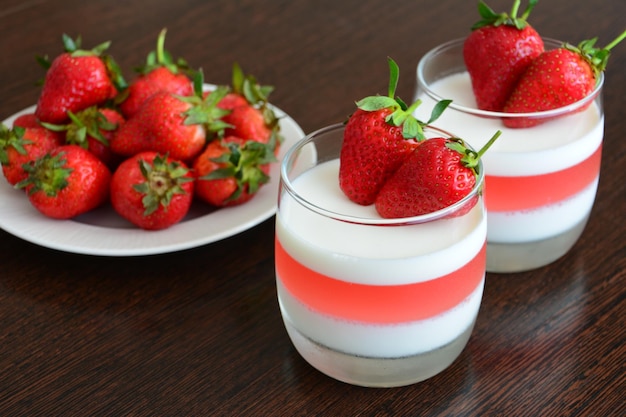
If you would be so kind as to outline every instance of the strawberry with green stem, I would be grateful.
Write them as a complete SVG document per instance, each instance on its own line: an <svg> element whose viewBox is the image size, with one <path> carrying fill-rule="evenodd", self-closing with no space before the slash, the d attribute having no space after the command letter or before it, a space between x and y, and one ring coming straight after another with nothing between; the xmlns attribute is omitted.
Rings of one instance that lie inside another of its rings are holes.
<svg viewBox="0 0 626 417"><path fill-rule="evenodd" d="M605 70L610 54L611 49L626 37L626 30L614 40L602 49L595 46L597 38L583 41L577 46L566 43L561 47L544 52L534 60L524 73L504 106L504 112L511 113L530 113L555 109L569 105L585 98L595 90L601 73ZM508 127L515 128L532 127L550 119L544 119L520 117L521 118L506 118L503 123ZM588 105L579 108L583 111Z"/></svg>
<svg viewBox="0 0 626 417"><path fill-rule="evenodd" d="M528 17L539 0L530 0L522 15L518 17L517 13L520 5L520 0L515 0L510 13L496 13L481 0L477 5L481 20L472 26L472 31L465 40L463 46L463 56L471 81L472 86L478 109L501 112L508 97L522 74L535 57L543 52L544 47L543 41L538 33L528 22Z"/></svg>
<svg viewBox="0 0 626 417"><path fill-rule="evenodd" d="M87 149L106 164L109 168L113 169L120 160L119 156L113 153L110 148L110 142L118 128L124 124L125 120L121 113L112 108L101 108L97 106L93 106L75 113L70 111L68 114L70 121L66 124L58 124L42 123L42 125L51 130L63 134L66 144L74 144Z"/></svg>
<svg viewBox="0 0 626 417"><path fill-rule="evenodd" d="M164 48L165 38L167 30L163 29L158 35L156 48L148 54L144 65L136 69L138 76L130 84L116 99L120 109L125 118L131 118L149 97L160 91L167 91L175 95L188 96L193 94L192 71L185 59L180 58L175 60L169 52Z"/></svg>
<svg viewBox="0 0 626 417"><path fill-rule="evenodd" d="M393 59L388 58L390 76L387 96L369 96L357 102L357 109L349 118L345 126L343 142L340 154L339 185L344 194L353 202L363 205L373 204L380 189L383 185L424 137L423 127L437 119L449 104L451 100L443 100L434 107L429 121L425 123L418 120L413 116L413 112L421 103L420 99L408 107L400 98L394 97L399 77L399 68Z"/></svg>
<svg viewBox="0 0 626 417"><path fill-rule="evenodd" d="M242 139L231 135L222 139L217 139L211 142L199 157L194 160L193 169L196 180L196 187L195 192L198 198L216 207L225 207L243 204L253 198L261 187L269 181L269 174L270 164L276 161L272 147L256 141Z"/></svg>
<svg viewBox="0 0 626 417"><path fill-rule="evenodd" d="M76 145L64 145L54 149L40 158L23 165L28 177L16 184L16 188L25 189L32 205L40 212L49 217L57 219L69 219L90 211L100 206L108 201L111 172L102 162L86 149Z"/></svg>
<svg viewBox="0 0 626 417"><path fill-rule="evenodd" d="M234 136L267 144L273 147L276 155L284 139L280 132L279 120L274 111L269 104L269 95L274 90L274 86L261 85L254 76L244 73L238 63L233 64L231 91L221 100L218 106L231 111L223 117L223 121L229 125L224 131L224 136Z"/></svg>
<svg viewBox="0 0 626 417"><path fill-rule="evenodd" d="M475 186L478 174L477 169L479 160L500 135L500 130L478 152L470 150L460 138L446 138L440 137L428 139L418 146L383 186L376 198L375 205L377 212L384 218L403 218L431 213L448 207L458 202L467 196ZM474 200L453 215L457 216L466 213L476 204Z"/></svg>
<svg viewBox="0 0 626 417"><path fill-rule="evenodd" d="M94 105L101 105L116 96L118 92L127 87L119 67L112 57L104 52L110 47L110 42L103 43L90 50L80 49L81 43L80 36L75 40L64 34L63 39L65 52L57 56L51 63L43 59L39 60L47 69L35 112L37 117L40 121L56 124L64 123L69 119L68 111L77 112Z"/></svg>
<svg viewBox="0 0 626 417"><path fill-rule="evenodd" d="M181 221L189 211L193 198L195 182L192 173L184 163L151 151L137 153L138 154L122 162L115 171L111 180L111 202L114 209L118 214L135 225L145 230L159 230L168 228Z"/></svg>
<svg viewBox="0 0 626 417"><path fill-rule="evenodd" d="M143 151L153 151L162 154L168 154L171 158L189 163L203 150L208 142L223 131L228 125L221 119L228 111L217 107L218 102L229 92L227 87L221 86L206 97L203 93L202 71L198 71L194 78L194 94L190 96L181 96L165 91L159 91L149 98L134 116L126 121L117 131L111 142L111 148L115 153L129 157Z"/></svg>
<svg viewBox="0 0 626 417"><path fill-rule="evenodd" d="M56 133L34 122L32 117L28 116L17 121L13 128L9 129L6 125L0 123L0 162L2 169L4 175L9 184L14 185L25 179L28 174L24 169L23 165L35 160L39 158L63 144L61 137Z"/></svg>

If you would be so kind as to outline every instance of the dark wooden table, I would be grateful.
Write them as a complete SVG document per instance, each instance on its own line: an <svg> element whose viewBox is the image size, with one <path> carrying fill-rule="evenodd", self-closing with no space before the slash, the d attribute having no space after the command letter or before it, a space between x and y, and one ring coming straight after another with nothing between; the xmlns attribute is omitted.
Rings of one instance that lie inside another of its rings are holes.
<svg viewBox="0 0 626 417"><path fill-rule="evenodd" d="M274 283L273 218L243 233L212 244L175 253L138 257L103 257L66 253L31 244L0 230L0 416L236 416L323 416L617 416L626 414L626 301L625 262L626 130L626 42L616 47L608 67L605 93L606 131L601 180L593 215L583 236L570 253L552 265L527 273L488 276L484 298L475 331L464 353L450 368L434 378L412 386L392 389L365 389L334 381L308 366L291 347L280 317ZM0 9L0 120L34 103L39 90L35 83L43 74L33 57L59 53L61 34L82 35L85 47L111 39L111 52L128 75L145 58L161 28L168 27L166 46L174 55L185 57L193 67L203 67L208 82L229 83L231 65L235 60L265 84L275 85L272 102L292 116L306 132L343 120L353 109L353 101L387 89L387 56L393 57L401 67L399 94L409 102L415 85L414 72L420 56L440 42L464 36L477 16L475 2L451 0L405 1L340 0L306 1L96 0L3 0ZM576 42L596 35L603 46L624 30L625 1L550 0L540 2L530 20L544 36ZM508 11L512 0L490 0L491 7Z"/></svg>

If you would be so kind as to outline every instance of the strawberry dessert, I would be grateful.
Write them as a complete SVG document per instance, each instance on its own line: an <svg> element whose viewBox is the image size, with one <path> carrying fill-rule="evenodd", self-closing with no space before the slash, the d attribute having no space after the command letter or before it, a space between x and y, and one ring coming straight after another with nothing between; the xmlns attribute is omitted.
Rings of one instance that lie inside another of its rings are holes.
<svg viewBox="0 0 626 417"><path fill-rule="evenodd" d="M540 38L527 22L510 15L496 14L487 8L480 11L483 18L467 38L448 42L430 51L420 61L417 72L418 84L415 97L428 105L444 98L452 100L447 111L438 120L438 126L449 131L462 131L465 139L479 148L491 131L502 130L502 137L484 157L488 225L487 270L494 272L515 272L537 268L554 261L569 251L579 238L589 217L595 198L599 177L604 125L601 92L604 80L603 73L610 49L624 37L626 32L605 48L595 48L595 40L583 41L577 46ZM492 80L504 79L486 70L497 66L505 74L515 73L515 81L500 84ZM511 49L512 36L517 36L520 42L534 47ZM483 105L497 93L502 97L497 104ZM424 112L418 107L414 113L419 118ZM562 77L551 77L555 73L560 73ZM476 42L477 37L484 39L482 43ZM522 17L528 17L529 8Z"/></svg>
<svg viewBox="0 0 626 417"><path fill-rule="evenodd" d="M396 86L390 86L389 97L369 97L357 103L358 107L345 125L339 124L315 131L289 150L282 164L280 197L276 220L275 254L278 298L286 329L294 345L303 358L320 371L338 380L361 386L385 387L411 384L431 377L449 366L461 353L470 337L481 303L485 273L486 243L486 217L483 202L481 152L474 152L462 141L416 120L411 114L415 110L392 97ZM430 119L435 119L447 102L434 107ZM317 160L307 167L296 161ZM426 179L413 184L415 175ZM439 174L444 167L453 175ZM398 70L390 59L392 74Z"/></svg>

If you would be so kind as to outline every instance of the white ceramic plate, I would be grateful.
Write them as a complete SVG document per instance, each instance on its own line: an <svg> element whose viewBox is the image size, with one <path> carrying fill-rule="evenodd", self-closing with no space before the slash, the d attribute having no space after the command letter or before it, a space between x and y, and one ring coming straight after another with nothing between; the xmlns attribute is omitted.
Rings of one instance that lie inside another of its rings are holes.
<svg viewBox="0 0 626 417"><path fill-rule="evenodd" d="M256 226L275 214L278 192L280 174L279 163L274 163L270 173L271 181L261 188L253 199L243 205L219 209L214 209L200 202L194 202L187 216L179 223L167 229L156 231L147 231L137 228L118 215L110 205L105 206L71 220L58 220L45 217L32 206L22 191L13 188L4 178L0 178L0 228L24 240L49 248L74 253L104 256L135 256L174 252L215 242L237 234ZM297 123L280 109L272 107L280 119L281 132L285 139L277 159L281 160L288 149L305 135ZM15 118L21 114L35 111L34 105L17 113L2 122L7 126L12 126Z"/></svg>

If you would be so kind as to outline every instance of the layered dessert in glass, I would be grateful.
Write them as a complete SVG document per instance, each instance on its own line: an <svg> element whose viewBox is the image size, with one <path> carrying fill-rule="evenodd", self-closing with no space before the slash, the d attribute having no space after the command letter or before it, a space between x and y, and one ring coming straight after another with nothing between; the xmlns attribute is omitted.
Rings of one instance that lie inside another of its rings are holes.
<svg viewBox="0 0 626 417"><path fill-rule="evenodd" d="M338 380L361 386L384 387L407 385L429 378L444 370L461 354L471 334L481 304L485 275L487 222L482 193L483 182L482 167L478 167L478 179L470 194L452 206L429 214L406 218L382 219L374 207L354 204L341 192L338 181L339 158L344 126L339 124L315 131L289 150L282 163L279 201L276 219L275 261L278 299L285 326L293 344L302 357L320 371ZM442 136L446 133L427 126L426 136Z"/></svg>
<svg viewBox="0 0 626 417"><path fill-rule="evenodd" d="M485 171L485 202L487 210L487 270L494 272L515 272L534 269L555 261L568 252L581 236L593 207L599 178L604 125L604 118L601 93L604 79L601 72L595 90L584 99L567 106L552 110L533 113L509 113L478 110L472 90L471 81L463 59L463 38L443 44L430 51L420 60L417 70L417 86L415 96L424 102L424 108L443 99L451 99L452 103L437 121L437 126L450 131L460 131L468 142L479 149L491 132L501 129L502 135L482 158ZM523 128L507 128L507 119L534 119L539 122L536 126ZM545 38L545 49L558 48L563 43ZM419 106L416 112L417 117L424 117Z"/></svg>

